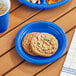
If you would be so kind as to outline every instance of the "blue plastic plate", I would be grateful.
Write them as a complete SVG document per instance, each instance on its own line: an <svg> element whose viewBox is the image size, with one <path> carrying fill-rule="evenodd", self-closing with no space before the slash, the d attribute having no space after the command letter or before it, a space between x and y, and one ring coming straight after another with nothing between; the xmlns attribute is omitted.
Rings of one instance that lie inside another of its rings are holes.
<svg viewBox="0 0 76 76"><path fill-rule="evenodd" d="M53 62L60 58L63 54L67 46L67 40L66 36L64 32L60 27L55 24L51 22L45 21L34 21L36 22L32 22L24 26L18 33L15 40L15 46L17 51L22 58L27 61L31 63L38 64L45 64ZM58 44L59 46L57 51L53 56L47 57L36 56L32 56L28 54L25 52L24 51L22 47L22 41L25 35L29 33L31 33L32 32L43 32L51 34L56 37L57 41L58 39Z"/></svg>
<svg viewBox="0 0 76 76"><path fill-rule="evenodd" d="M26 0L19 0L20 2L27 6L38 9L48 9L58 7L65 4L66 3L70 1L71 0L63 0L59 2L52 4L47 4L47 1L45 0L41 0L41 4L36 4L29 2Z"/></svg>

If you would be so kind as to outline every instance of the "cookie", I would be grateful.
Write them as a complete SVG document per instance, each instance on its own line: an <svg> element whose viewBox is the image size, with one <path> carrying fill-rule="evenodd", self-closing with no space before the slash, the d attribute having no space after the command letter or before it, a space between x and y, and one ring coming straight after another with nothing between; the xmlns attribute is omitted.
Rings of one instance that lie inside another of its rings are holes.
<svg viewBox="0 0 76 76"><path fill-rule="evenodd" d="M33 51L34 52L39 55L42 56L47 57L51 56L57 51L58 47L58 43L57 39L53 36L47 33L39 33L37 34L33 37L32 38L30 46L31 44L31 48Z"/></svg>
<svg viewBox="0 0 76 76"><path fill-rule="evenodd" d="M32 32L34 33L30 33L25 36L22 41L22 46L25 52L26 52L31 55L36 56L38 56L31 50L30 45L30 44L32 37L36 34L38 33L36 32Z"/></svg>

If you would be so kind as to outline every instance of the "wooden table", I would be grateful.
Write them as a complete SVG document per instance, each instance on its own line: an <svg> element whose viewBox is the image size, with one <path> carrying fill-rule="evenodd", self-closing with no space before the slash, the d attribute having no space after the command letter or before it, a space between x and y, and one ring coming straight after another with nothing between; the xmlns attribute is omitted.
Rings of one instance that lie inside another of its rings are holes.
<svg viewBox="0 0 76 76"><path fill-rule="evenodd" d="M62 6L52 9L42 10L34 9L26 6L18 2L18 0L11 0L11 4L12 6L10 10L10 16L9 27L7 31L3 33L0 33L0 76L59 76L60 74L60 72L62 68L65 58L66 57L69 46L70 45L73 34L76 27L76 0L72 0L66 4ZM21 28L25 25L33 21L37 21L38 20L44 20L53 22L60 26L64 31L66 34L68 40L68 44L67 49L62 57L58 60L52 63L50 63L46 65L37 65L29 63L21 58L16 51L14 42L16 35Z"/></svg>

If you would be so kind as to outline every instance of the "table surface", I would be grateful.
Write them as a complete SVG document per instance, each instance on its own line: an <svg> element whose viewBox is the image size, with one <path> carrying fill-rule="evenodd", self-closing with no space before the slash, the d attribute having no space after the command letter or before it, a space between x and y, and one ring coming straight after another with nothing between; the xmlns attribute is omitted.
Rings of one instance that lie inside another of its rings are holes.
<svg viewBox="0 0 76 76"><path fill-rule="evenodd" d="M66 4L62 6L55 8L51 9L41 10L31 8L24 5L19 2L17 1L19 0L11 0L11 6L10 13L9 17L10 17L9 23L9 27L7 31L3 33L0 33L0 76L59 76L64 62L65 58L67 54L68 49L70 45L74 31L76 28L76 0L72 0ZM33 21L37 21L38 20L44 20L53 22L60 26L64 31L66 34L68 42L68 45L66 50L62 57L56 61L55 62L44 65L38 65L32 64L24 60L20 57L16 51L14 42L16 35L21 28L25 25Z"/></svg>

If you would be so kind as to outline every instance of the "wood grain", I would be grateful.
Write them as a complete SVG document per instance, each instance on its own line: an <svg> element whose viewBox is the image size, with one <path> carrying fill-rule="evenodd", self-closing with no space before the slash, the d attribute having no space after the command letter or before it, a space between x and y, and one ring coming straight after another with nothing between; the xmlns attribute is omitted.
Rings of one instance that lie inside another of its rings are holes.
<svg viewBox="0 0 76 76"><path fill-rule="evenodd" d="M33 75L41 70L47 66L52 64L52 63L45 65L36 65L29 63L25 61L25 62L20 65L14 69L10 72L5 75L6 76L18 76L16 75L21 76L21 75L24 76L33 76ZM72 37L74 30L74 28L72 31L66 34L67 35L68 43L68 47L69 47ZM58 60L57 62L59 62ZM42 74L41 76L43 76ZM9 51L9 53L10 53L10 52ZM9 61L9 63L10 63L10 62ZM56 62L55 61L55 63L56 63ZM63 65L63 62L62 63ZM54 64L54 63L53 62L53 64ZM56 65L55 64L55 66L56 66ZM8 67L7 66L7 68L8 68ZM55 67L54 66L54 68L55 68Z"/></svg>
<svg viewBox="0 0 76 76"><path fill-rule="evenodd" d="M71 0L71 1L64 5L53 9L48 9L40 13L39 12L39 16L38 14L34 19L34 20L31 21L42 20L49 20L47 19L55 20L56 19L70 10L75 7L76 7L76 6L75 2L76 4L76 0ZM35 11L35 12L38 11L38 10L24 6L20 7L22 8L19 8L12 13L10 15L10 20L9 27L7 31L1 34L0 33L0 37L7 33L8 32L12 29L16 27L21 23L25 21L25 23L27 19L32 17L30 16L32 15L27 16L27 14L32 12ZM33 14L32 16L36 14L37 13Z"/></svg>
<svg viewBox="0 0 76 76"><path fill-rule="evenodd" d="M60 72L62 68L64 61L66 57L66 55L64 56L58 60L46 69L37 75L35 76L60 76Z"/></svg>
<svg viewBox="0 0 76 76"><path fill-rule="evenodd" d="M14 42L16 35L21 28L28 23L32 21L35 20L40 17L39 16L33 17L31 20L24 23L20 26L11 31L12 31L5 35L5 36L3 36L2 38L0 38L0 42L2 43L0 44L0 49L1 51L0 51L0 55L4 54L5 52L7 52L8 50L11 49L12 47L14 47ZM76 20L76 9L74 9L73 11L70 12L61 18L59 20L54 23L58 24L65 32L68 31L70 29L75 26L76 23L75 19ZM47 16L46 18L48 21L54 21L52 19L47 19ZM7 43L10 43L7 45ZM4 49L3 47L5 47ZM68 20L69 19L69 21ZM69 22L69 21L71 21ZM7 45L7 46L6 45Z"/></svg>
<svg viewBox="0 0 76 76"><path fill-rule="evenodd" d="M0 58L0 75L4 74L6 72L10 69L17 65L18 64L24 60L17 54L17 53L15 49L16 48L13 49L5 55L4 56Z"/></svg>
<svg viewBox="0 0 76 76"><path fill-rule="evenodd" d="M73 10L73 11L66 15L65 15L58 20L54 22L57 24L62 28L63 28L64 32L65 31L69 29L74 26L76 26L76 9ZM69 24L69 25L68 26L68 24Z"/></svg>
<svg viewBox="0 0 76 76"><path fill-rule="evenodd" d="M21 5L21 3L17 0L10 0L11 2L11 6L10 13L12 11Z"/></svg>

